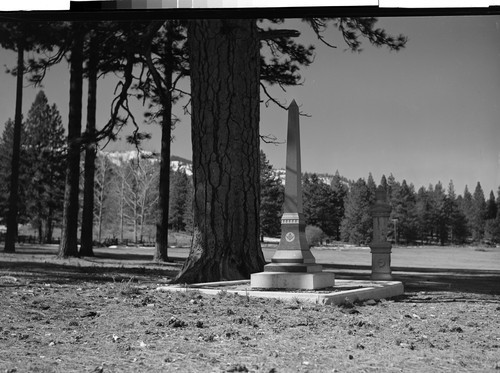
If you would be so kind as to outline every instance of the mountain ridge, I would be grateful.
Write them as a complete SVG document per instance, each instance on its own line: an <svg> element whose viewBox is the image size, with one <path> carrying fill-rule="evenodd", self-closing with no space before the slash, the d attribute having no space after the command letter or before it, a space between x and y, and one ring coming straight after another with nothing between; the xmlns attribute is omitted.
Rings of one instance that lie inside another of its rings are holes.
<svg viewBox="0 0 500 373"><path fill-rule="evenodd" d="M127 162L139 156L144 159L149 159L155 162L159 162L160 153L143 150L139 151L135 149L134 150L120 151L102 151L102 153L109 157L112 162L118 165ZM192 176L193 173L192 168L192 161L188 159L175 155L170 155L170 166L173 171L184 170L188 176ZM335 175L328 173L316 173L307 171L303 172L303 176L307 174L311 175L316 174L320 180L329 185L330 185ZM274 173L282 180L283 186L285 183L286 170L282 168L273 168ZM341 180L348 182L347 179L341 176Z"/></svg>

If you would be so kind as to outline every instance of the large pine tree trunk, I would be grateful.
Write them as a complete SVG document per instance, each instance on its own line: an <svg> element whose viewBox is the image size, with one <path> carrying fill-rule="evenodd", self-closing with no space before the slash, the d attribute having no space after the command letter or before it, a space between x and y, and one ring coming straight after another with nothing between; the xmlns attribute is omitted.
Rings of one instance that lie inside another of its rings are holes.
<svg viewBox="0 0 500 373"><path fill-rule="evenodd" d="M159 207L156 228L156 239L154 261L168 261L168 228L169 210L170 156L171 128L171 104L168 105L163 107L162 131L161 140L160 168L158 206ZM169 96L171 97L171 92L169 92ZM170 75L170 82L171 80L171 73Z"/></svg>
<svg viewBox="0 0 500 373"><path fill-rule="evenodd" d="M194 187L194 235L190 254L181 271L174 281L178 283L188 283L225 280L248 279L251 273L262 271L265 263L259 240L259 40L255 20L247 19L207 20L190 20L188 31L190 47L191 88L192 96L192 131Z"/></svg>
<svg viewBox="0 0 500 373"><path fill-rule="evenodd" d="M38 225L38 242L39 244L43 244L44 243L43 226L43 220L39 220Z"/></svg>
<svg viewBox="0 0 500 373"><path fill-rule="evenodd" d="M96 128L96 110L97 88L97 62L98 57L97 50L96 38L94 35L90 42L90 46L88 68L88 92L87 115L87 122L86 133L87 141L85 153L84 184L84 196L82 216L81 241L80 256L94 256L93 249L93 228L94 206L94 186L95 170L96 148L96 143L94 139Z"/></svg>
<svg viewBox="0 0 500 373"><path fill-rule="evenodd" d="M18 51L17 70L16 102L12 157L10 185L10 191L8 204L9 208L7 216L7 228L4 251L7 252L14 252L18 231L17 214L18 216L19 182L20 154L21 131L22 123L22 101L23 87L24 65L24 37L21 36L18 41L17 46Z"/></svg>
<svg viewBox="0 0 500 373"><path fill-rule="evenodd" d="M156 239L154 260L159 261L168 261L168 228L169 212L170 164L172 112L172 75L173 71L172 50L172 20L166 23L168 40L165 47L165 59L164 63L165 71L165 88L161 96L162 108L162 126L161 145L160 162L159 191L158 204L159 208L156 227ZM156 82L157 86L161 87L160 82Z"/></svg>
<svg viewBox="0 0 500 373"><path fill-rule="evenodd" d="M45 242L51 244L53 239L53 215L53 211L52 207L49 207L49 211L46 223Z"/></svg>
<svg viewBox="0 0 500 373"><path fill-rule="evenodd" d="M58 257L78 256L77 236L78 232L79 188L80 166L80 143L81 133L82 99L83 61L83 44L84 34L81 23L75 22L73 26L74 37L71 49L70 82L70 94L68 128L68 140L66 175L61 240Z"/></svg>

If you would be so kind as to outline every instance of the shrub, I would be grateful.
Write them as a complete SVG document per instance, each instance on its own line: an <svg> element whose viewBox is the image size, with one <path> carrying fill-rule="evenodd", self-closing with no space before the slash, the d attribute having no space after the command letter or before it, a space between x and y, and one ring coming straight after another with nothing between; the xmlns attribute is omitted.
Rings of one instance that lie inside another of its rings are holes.
<svg viewBox="0 0 500 373"><path fill-rule="evenodd" d="M324 233L319 227L315 226L307 226L305 230L306 236L308 242L310 247L319 246L317 245L322 245L322 242L325 237Z"/></svg>

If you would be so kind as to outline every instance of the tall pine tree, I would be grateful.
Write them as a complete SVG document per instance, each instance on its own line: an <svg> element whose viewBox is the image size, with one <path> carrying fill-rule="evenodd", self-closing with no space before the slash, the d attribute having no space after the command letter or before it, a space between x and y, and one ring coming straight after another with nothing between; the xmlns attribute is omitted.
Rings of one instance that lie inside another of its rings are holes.
<svg viewBox="0 0 500 373"><path fill-rule="evenodd" d="M434 227L432 219L432 211L433 207L430 195L431 194L426 188L422 186L418 191L416 197L416 201L415 210L417 218L418 230L418 239L423 243L428 243L432 238Z"/></svg>
<svg viewBox="0 0 500 373"><path fill-rule="evenodd" d="M351 184L344 206L345 210L340 230L342 240L348 242L356 244L365 244L371 240L372 230L372 218L370 214L370 196L368 187L366 181L360 177L356 182Z"/></svg>
<svg viewBox="0 0 500 373"><path fill-rule="evenodd" d="M495 219L497 215L498 208L497 205L493 191L490 191L490 193L489 198L487 202L485 215L485 219Z"/></svg>
<svg viewBox="0 0 500 373"><path fill-rule="evenodd" d="M188 26L190 54L192 105L193 163L195 195L194 206L194 238L189 257L174 282L214 281L225 279L248 278L251 273L261 271L265 263L259 243L259 176L254 173L258 171L259 153L259 123L260 79L281 85L297 84L300 80L298 70L300 65L307 65L312 62L312 47L306 48L289 39L299 33L288 30L259 30L254 19L235 20L191 20ZM387 35L385 31L375 27L376 18L338 18L332 22L340 31L351 50L360 50L360 37L366 37L372 44L397 50L405 46L406 38L402 36L395 38ZM328 18L307 19L320 40L324 40L321 33L327 26ZM261 40L273 50L273 58L267 60L260 55ZM272 20L279 24L283 20Z"/></svg>
<svg viewBox="0 0 500 373"><path fill-rule="evenodd" d="M455 192L453 181L450 180L445 201L445 214L447 221L448 231L450 234L450 239L452 243L461 244L465 242L467 237L467 226L466 217L460 209L458 199Z"/></svg>
<svg viewBox="0 0 500 373"><path fill-rule="evenodd" d="M390 219L397 219L397 241L404 240L407 244L416 240L417 236L417 219L415 207L416 199L414 188L412 184L408 185L405 179L403 180L400 187L393 189L393 194L391 202L392 208Z"/></svg>
<svg viewBox="0 0 500 373"><path fill-rule="evenodd" d="M27 173L29 194L26 199L27 213L30 218L32 225L38 229L39 242L51 242L54 225L61 221L62 203L64 192L65 166L66 147L62 120L56 105L50 105L44 92L40 91L35 98L27 117L25 127L24 152L28 166Z"/></svg>
<svg viewBox="0 0 500 373"><path fill-rule="evenodd" d="M385 175L382 175L380 183L380 185L385 192L386 192L387 196L388 200L389 199L389 195L388 194L389 190L388 183L387 179Z"/></svg>
<svg viewBox="0 0 500 373"><path fill-rule="evenodd" d="M495 219L493 222L494 225L491 233L493 242L500 244L500 186L498 189L496 201L497 209L497 214Z"/></svg>
<svg viewBox="0 0 500 373"><path fill-rule="evenodd" d="M472 236L474 241L481 241L484 235L484 230L486 207L486 203L484 195L480 182L478 182L475 189L472 200Z"/></svg>
<svg viewBox="0 0 500 373"><path fill-rule="evenodd" d="M9 118L5 124L4 130L0 139L0 220L1 224L5 225L7 220L7 215L9 203L11 173L12 171L12 158L14 127L14 122ZM26 186L28 185L26 178L28 174L26 171L27 163L24 155L25 149L21 148L20 151L20 163L19 176L20 180L19 184L17 205L18 215L17 219L19 223L27 222L26 208L27 190ZM26 136L24 123L21 127L21 140L22 142Z"/></svg>
<svg viewBox="0 0 500 373"><path fill-rule="evenodd" d="M344 217L345 206L345 202L348 191L345 178L342 178L337 170L333 178L332 177L331 187L336 197L337 203L335 211L336 225L336 229L334 237L337 241L341 240L341 224Z"/></svg>
<svg viewBox="0 0 500 373"><path fill-rule="evenodd" d="M84 61L83 48L85 32L84 27L79 21L72 24L72 39L70 69L69 111L67 145L66 173L61 240L58 255L60 257L78 256L77 236L78 230L80 158L81 125L82 109L83 59Z"/></svg>
<svg viewBox="0 0 500 373"><path fill-rule="evenodd" d="M340 221L336 212L340 204L338 196L331 187L322 181L316 174L312 174L310 177L304 178L303 196L304 200L303 205L304 215L305 221L307 225L313 225L318 227L328 236L336 236L340 225Z"/></svg>
<svg viewBox="0 0 500 373"><path fill-rule="evenodd" d="M463 197L460 204L459 203L459 207L465 216L466 217L467 225L467 235L468 237L472 235L473 229L474 216L473 207L473 199L472 195L469 190L467 185L466 185L464 190Z"/></svg>
<svg viewBox="0 0 500 373"><path fill-rule="evenodd" d="M184 170L179 169L171 173L170 182L169 223L170 228L177 232L181 231L185 231L186 227L185 216L185 212L188 207L187 205L188 201L189 185L190 182L186 173Z"/></svg>

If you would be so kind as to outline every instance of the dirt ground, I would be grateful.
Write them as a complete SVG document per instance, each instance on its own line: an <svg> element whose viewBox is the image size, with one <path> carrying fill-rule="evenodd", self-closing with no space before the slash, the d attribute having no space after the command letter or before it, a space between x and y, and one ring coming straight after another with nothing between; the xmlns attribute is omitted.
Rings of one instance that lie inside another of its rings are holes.
<svg viewBox="0 0 500 373"><path fill-rule="evenodd" d="M29 248L15 254L0 253L0 372L358 372L477 372L500 371L500 271L479 271L436 273L430 272L395 272L394 276L405 283L405 295L395 299L338 306L331 306L234 296L221 292L215 296L204 295L196 291L177 293L156 292L156 286L165 284L180 269L180 264L156 265L136 257L134 262L115 257L100 257L89 259L56 260L52 254ZM336 272L337 278L367 277L367 272L340 267Z"/></svg>

